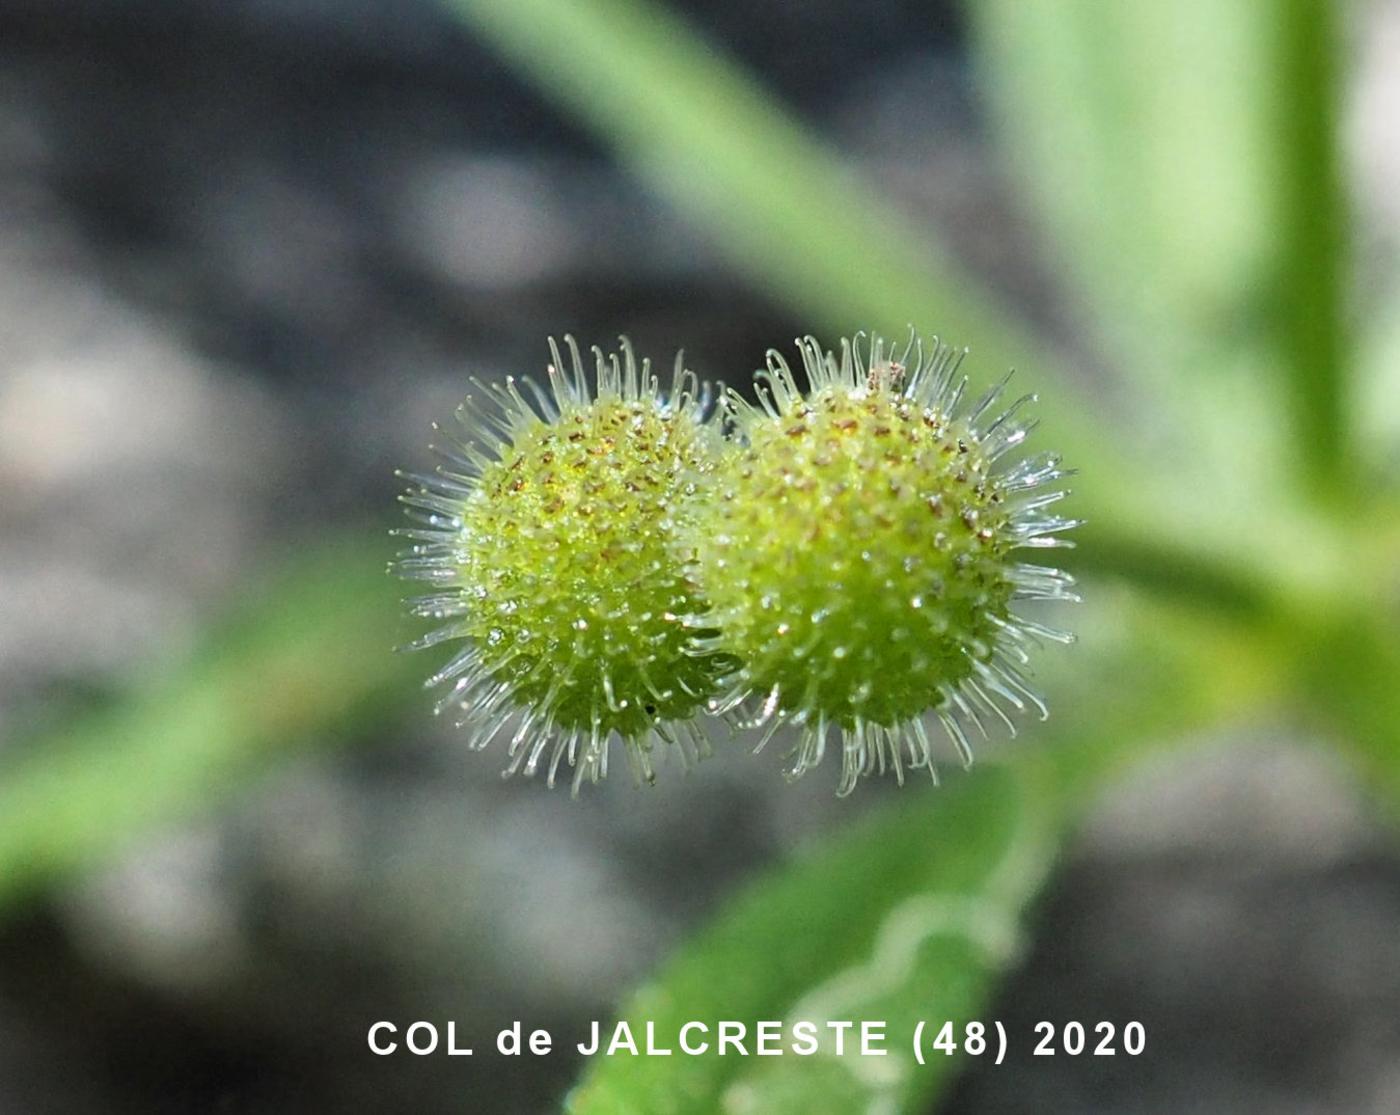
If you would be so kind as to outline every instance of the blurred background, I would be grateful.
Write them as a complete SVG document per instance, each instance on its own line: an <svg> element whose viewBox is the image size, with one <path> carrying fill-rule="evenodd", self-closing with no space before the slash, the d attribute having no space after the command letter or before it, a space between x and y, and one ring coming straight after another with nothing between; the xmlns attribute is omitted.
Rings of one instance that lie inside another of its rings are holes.
<svg viewBox="0 0 1400 1115"><path fill-rule="evenodd" d="M767 348L826 325L735 264L709 233L440 5L426 0L0 0L0 779L33 766L82 717L159 692L215 646L241 646L237 617L279 598L275 574L335 539L351 539L377 607L392 611L399 588L381 576L397 517L395 467L425 467L430 421L448 415L475 376L539 372L551 333L607 346L622 332L664 365L679 346L700 375L743 385ZM499 755L470 755L415 688L430 662L390 656L412 625L386 625L382 661L395 712L268 732L278 757L219 766L181 808L145 807L138 783L113 852L0 889L0 1112L552 1111L582 1068L566 1051L540 1062L368 1056L364 1030L376 1019L453 1019L478 1050L512 1018L581 1037L745 880L897 793L883 782L836 802L832 770L789 788L777 776L778 756L725 751L683 781L673 769L645 793L618 777L575 802L532 782L498 780ZM1208 753L1142 767L1099 801L1034 919L1035 936L985 1014L1024 1029L1040 1019L1142 1019L1150 1038L1143 1058L974 1065L930 1110L950 1112L1391 1112L1400 1110L1400 853L1339 760L1306 745L1307 727L1283 717L1233 731ZM966 11L953 2L673 2L717 53L738 60L890 203L1058 351L1086 385L1112 385L1124 374L1115 345L1094 340L1089 310L996 127ZM1339 126L1356 275L1350 313L1390 330L1400 219L1400 3L1346 4ZM1394 411L1393 377L1368 390L1377 437ZM974 376L997 377L955 320L923 322L972 347ZM1152 117L1190 132L1197 106L1182 92L1183 112Z"/></svg>

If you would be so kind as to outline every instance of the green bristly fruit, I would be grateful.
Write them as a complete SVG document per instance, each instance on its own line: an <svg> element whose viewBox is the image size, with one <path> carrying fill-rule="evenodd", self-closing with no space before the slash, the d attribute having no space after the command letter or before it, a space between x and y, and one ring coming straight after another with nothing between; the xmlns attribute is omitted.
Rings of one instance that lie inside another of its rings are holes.
<svg viewBox="0 0 1400 1115"><path fill-rule="evenodd" d="M447 463L403 498L421 519L421 529L403 531L417 542L395 565L400 574L432 583L438 591L411 602L415 614L448 621L415 646L465 639L466 645L428 684L454 683L438 708L457 711L479 748L512 724L507 773L547 768L551 785L562 759L574 766L574 786L606 775L610 737L619 736L635 775L651 781L656 742L673 744L687 763L708 749L694 722L730 662L696 644L709 634L703 623L704 606L688 573L695 507L707 490L717 459L699 385L677 360L672 390L664 398L647 362L639 366L625 338L620 358L595 351L595 390L590 392L577 348L569 338L569 366L554 347L547 392L526 381L483 389L489 407L469 399L458 412L460 433L438 448Z"/></svg>
<svg viewBox="0 0 1400 1115"><path fill-rule="evenodd" d="M905 766L935 769L923 714L936 714L966 761L972 756L964 724L983 729L986 713L1012 725L1005 709L1044 708L1024 675L1027 646L1038 637L1069 637L1013 614L1014 599L1072 599L1070 578L1056 570L1017 562L1013 550L1063 544L1053 535L1077 524L1042 512L1066 493L1037 490L1065 474L1055 458L1037 458L1005 468L1002 459L1028 432L1015 418L1029 396L993 415L1001 384L963 414L959 355L936 344L928 354L914 340L897 361L875 337L865 353L846 341L838 358L807 338L800 345L811 390L803 395L782 358L771 352L759 409L730 396L739 443L724 459L716 497L696 538L699 573L718 633L703 644L741 663L711 708L722 713L747 705L755 722L802 728L788 768L794 778L820 762L831 729L842 739L841 793L849 793L860 775L890 768L901 778Z"/></svg>
<svg viewBox="0 0 1400 1115"><path fill-rule="evenodd" d="M457 428L437 450L446 462L403 497L418 525L401 533L415 542L394 565L400 575L430 583L436 591L410 601L411 613L440 622L415 648L460 640L462 647L427 683L452 685L437 710L455 712L477 749L509 729L507 774L573 765L573 787L606 776L611 738L617 735L636 778L652 781L657 745L673 747L686 765L709 752L697 715L706 709L740 725L768 726L759 748L784 724L800 730L787 770L795 778L819 764L833 732L841 743L841 795L867 774L921 767L937 777L925 716L937 717L965 764L972 760L969 726L986 734L987 716L1016 731L1010 713L1046 707L1028 683L1029 652L1042 640L1070 641L1070 635L1015 611L1016 602L1075 600L1072 578L1057 569L1016 560L1016 550L1069 545L1058 536L1078 523L1046 510L1068 494L1055 483L1068 475L1055 456L1016 457L1032 425L1018 417L1031 395L997 409L1006 380L967 407L959 352L912 338L897 360L879 337L825 353L810 336L799 343L809 387L804 395L783 358L771 351L754 407L730 392L727 443L708 422L708 395L678 359L668 394L623 340L621 355L596 354L592 390L572 338L567 365L554 343L546 388L509 378L459 407Z"/></svg>

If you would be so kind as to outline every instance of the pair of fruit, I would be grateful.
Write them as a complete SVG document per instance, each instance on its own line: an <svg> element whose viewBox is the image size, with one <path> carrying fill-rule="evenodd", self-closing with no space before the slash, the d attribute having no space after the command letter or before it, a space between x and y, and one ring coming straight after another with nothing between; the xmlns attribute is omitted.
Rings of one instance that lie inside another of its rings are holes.
<svg viewBox="0 0 1400 1115"><path fill-rule="evenodd" d="M925 714L936 716L965 763L972 759L967 729L1043 704L1027 682L1028 651L1041 639L1068 641L1069 635L1011 612L1013 600L1074 600L1071 578L1056 569L1016 561L1017 548L1066 545L1056 535L1078 524L1048 510L1066 494L1055 483L1068 474L1053 454L1007 461L1032 427L1020 416L1031 395L998 409L1004 381L967 406L959 352L912 337L898 355L880 338L843 340L838 352L826 352L810 336L798 342L808 385L804 394L783 357L771 350L757 380L757 407L729 391L713 406L710 392L678 359L667 391L624 339L617 355L594 350L592 383L572 337L566 359L552 340L546 386L509 377L465 401L436 449L443 463L402 497L416 523L394 570L434 589L408 602L412 613L441 623L412 646L463 643L427 684L451 686L437 710L456 713L476 749L507 733L508 773L546 771L551 786L563 761L573 766L573 788L606 775L612 736L617 735L635 777L651 781L657 750L672 747L688 765L709 750L696 718L704 711L764 732L759 748L784 724L800 730L786 769L795 778L820 763L829 738L840 741L843 795L868 773L935 768Z"/></svg>

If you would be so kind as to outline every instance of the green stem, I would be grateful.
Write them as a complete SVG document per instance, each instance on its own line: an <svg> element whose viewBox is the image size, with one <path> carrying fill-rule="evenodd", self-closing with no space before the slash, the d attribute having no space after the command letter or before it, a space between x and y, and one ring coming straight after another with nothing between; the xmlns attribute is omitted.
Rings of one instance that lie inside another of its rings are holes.
<svg viewBox="0 0 1400 1115"><path fill-rule="evenodd" d="M1316 494L1333 499L1346 490L1354 467L1346 373L1349 359L1344 317L1346 290L1346 216L1336 126L1339 116L1339 21L1345 9L1329 0L1296 0L1279 6L1273 23L1279 38L1277 55L1284 73L1275 87L1281 91L1274 108L1284 165L1278 168L1282 212L1280 216L1281 288L1278 315L1285 331L1282 357L1288 364L1294 436L1305 480Z"/></svg>

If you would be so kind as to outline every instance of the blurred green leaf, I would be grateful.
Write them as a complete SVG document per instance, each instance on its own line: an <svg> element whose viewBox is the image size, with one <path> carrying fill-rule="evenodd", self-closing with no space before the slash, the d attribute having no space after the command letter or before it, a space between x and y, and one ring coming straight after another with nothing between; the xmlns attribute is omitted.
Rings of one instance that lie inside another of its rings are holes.
<svg viewBox="0 0 1400 1115"><path fill-rule="evenodd" d="M989 0L970 5L989 93L999 116L1006 158L1052 235L1055 262L1074 283L1116 363L1153 377L1177 414L1214 411L1222 455L1249 460L1251 438L1284 419L1293 437L1275 452L1307 480L1333 492L1350 465L1342 317L1344 220L1336 152L1335 6L1323 0L1276 5L1124 0L1109 4L1086 0Z"/></svg>
<svg viewBox="0 0 1400 1115"><path fill-rule="evenodd" d="M686 1020L736 1020L752 1029L761 1020L879 1019L889 1022L886 1058L834 1057L830 1041L813 1057L697 1056L597 1058L566 1106L573 1115L684 1115L715 1112L920 1112L966 1062L964 1057L933 1056L919 1067L910 1044L917 1022L981 1018L998 974L1017 959L1031 905L1059 855L1063 838L1097 788L1152 739L1164 742L1230 708L1239 713L1270 693L1275 680L1268 664L1212 621L1185 623L1171 614L1118 598L1105 587L1087 642L1092 661L1074 663L1079 702L1070 697L1062 715L1017 752L1015 765L981 767L937 792L914 792L864 824L853 825L791 864L758 881L674 956L658 976L629 999L621 1014L640 1038L649 1020L668 1045Z"/></svg>
<svg viewBox="0 0 1400 1115"><path fill-rule="evenodd" d="M1270 141L1268 105L1258 92L1274 85L1264 24L1277 16L1269 6L1190 0L1184 2L1053 0L1030 4L1009 0L970 4L990 95L1005 139L1003 156L1053 234L1060 273L1079 284L1103 331L1132 364L1145 357L1179 369L1181 349L1213 347L1251 315L1259 282L1271 269L1280 210L1275 183L1281 166Z"/></svg>
<svg viewBox="0 0 1400 1115"><path fill-rule="evenodd" d="M804 860L758 883L672 959L660 976L633 996L623 1013L640 1036L651 1019L668 1046L687 1019L709 1021L711 1055L598 1059L566 1109L579 1115L676 1115L722 1111L844 1113L867 1110L877 1098L889 1112L915 1110L958 1063L940 1055L920 1069L911 1057L910 1038L918 1018L968 1018L988 995L992 976L1012 959L1021 940L1023 908L1036 891L1057 845L1051 821L1010 768L989 768L934 795L912 794L869 824L852 826ZM888 1021L887 1056L878 1062L832 1056L829 1033L817 1057L713 1056L715 1023L721 1019L742 1021L750 1033L759 1020L879 1019Z"/></svg>
<svg viewBox="0 0 1400 1115"><path fill-rule="evenodd" d="M18 757L0 765L0 909L66 872L116 856L141 833L203 810L317 739L352 736L367 712L382 716L417 694L421 664L390 653L400 627L397 586L384 574L380 541L359 536L295 559L274 581L254 586L242 611L229 620L197 657L150 688L48 736L25 743Z"/></svg>

